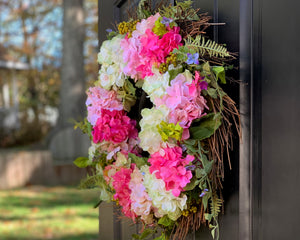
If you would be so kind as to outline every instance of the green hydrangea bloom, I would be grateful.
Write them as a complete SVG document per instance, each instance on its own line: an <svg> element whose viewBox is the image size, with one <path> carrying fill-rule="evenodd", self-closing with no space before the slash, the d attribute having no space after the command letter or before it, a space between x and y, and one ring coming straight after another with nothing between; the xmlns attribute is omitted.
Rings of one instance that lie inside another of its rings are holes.
<svg viewBox="0 0 300 240"><path fill-rule="evenodd" d="M152 30L155 34L159 36L163 36L166 32L167 34L167 30L165 25L161 23L162 17L159 17L161 18L157 18L159 19L155 21L155 25L153 29Z"/></svg>
<svg viewBox="0 0 300 240"><path fill-rule="evenodd" d="M159 134L160 134L163 141L168 141L169 138L173 138L179 141L180 141L182 137L183 129L177 122L176 126L174 123L167 124L166 122L162 121L159 126L158 124L157 127Z"/></svg>

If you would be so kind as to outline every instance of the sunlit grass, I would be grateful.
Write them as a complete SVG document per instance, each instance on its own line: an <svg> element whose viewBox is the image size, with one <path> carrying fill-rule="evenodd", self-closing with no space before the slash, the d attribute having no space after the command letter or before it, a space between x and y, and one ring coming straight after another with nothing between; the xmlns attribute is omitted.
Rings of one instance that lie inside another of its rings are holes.
<svg viewBox="0 0 300 240"><path fill-rule="evenodd" d="M98 199L98 193L94 190L78 190L74 188L60 187L35 187L5 191L0 191L0 240L6 240L10 239L19 240L55 239L68 240L96 240L98 237L98 210L93 208Z"/></svg>

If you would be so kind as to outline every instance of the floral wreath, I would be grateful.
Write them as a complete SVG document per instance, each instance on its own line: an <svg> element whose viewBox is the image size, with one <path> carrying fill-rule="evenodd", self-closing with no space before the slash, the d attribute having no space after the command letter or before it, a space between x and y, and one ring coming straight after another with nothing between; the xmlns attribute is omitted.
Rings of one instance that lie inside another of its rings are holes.
<svg viewBox="0 0 300 240"><path fill-rule="evenodd" d="M207 224L211 230L213 238L218 239L219 235L217 218L223 204L221 195L222 181L224 177L223 151L229 152L232 134L231 126L233 121L239 135L239 114L234 102L223 90L219 84L226 84L225 71L231 67L225 62L234 58L223 45L218 44L204 36L206 28L210 25L208 14L199 14L199 9L193 9L191 1L182 2L172 6L151 9L150 4L144 0L137 7L137 16L133 16L129 21L118 24L117 31L109 30L108 40L104 41L98 55L98 61L101 66L98 80L87 91L87 118L82 122L77 124L92 140L88 158L77 158L74 163L79 167L92 167L95 171L81 182L81 186L88 187L95 186L100 187L100 201L115 201L121 208L124 215L136 222L140 220L143 224L143 230L140 236L134 235L135 239L143 239L157 231L157 227L163 227L162 235L158 239L185 239L188 232L198 230L201 224Z"/></svg>

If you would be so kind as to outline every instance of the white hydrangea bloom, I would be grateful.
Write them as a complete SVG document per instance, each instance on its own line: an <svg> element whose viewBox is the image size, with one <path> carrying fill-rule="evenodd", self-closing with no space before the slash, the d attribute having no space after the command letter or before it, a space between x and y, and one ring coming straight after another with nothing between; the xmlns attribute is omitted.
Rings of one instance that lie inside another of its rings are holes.
<svg viewBox="0 0 300 240"><path fill-rule="evenodd" d="M98 63L101 64L105 64L119 63L123 62L122 59L122 50L120 47L120 43L123 38L123 36L122 35L118 35L109 40L107 40L103 42L101 46L100 51L98 54Z"/></svg>
<svg viewBox="0 0 300 240"><path fill-rule="evenodd" d="M157 208L157 213L155 213L156 217L161 217L167 215L171 220L176 221L182 214L182 210L187 208L186 202L187 200L187 196L183 194L181 196L183 197L175 197L170 190L166 192L164 180L156 178L154 173L150 174L149 170L149 166L144 166L140 169L144 174L144 180L143 184L145 187L154 207Z"/></svg>
<svg viewBox="0 0 300 240"><path fill-rule="evenodd" d="M145 77L144 82L142 89L148 94L152 103L155 103L155 99L163 97L166 93L166 89L169 85L169 80L170 76L168 72L161 74L157 68L153 67L151 71L155 74L154 75Z"/></svg>
<svg viewBox="0 0 300 240"><path fill-rule="evenodd" d="M125 75L121 72L125 65L122 58L123 52L120 47L120 43L122 39L123 39L121 35L117 35L113 39L104 41L98 54L98 63L101 64L101 68L99 72L99 79L96 85L100 85L103 89L104 88L108 90L115 84L119 87L123 86L125 78Z"/></svg>
<svg viewBox="0 0 300 240"><path fill-rule="evenodd" d="M119 87L122 87L124 84L125 79L125 75L120 71L120 67L116 64L110 64L112 65L104 64L100 67L99 74L98 80L99 81L95 82L95 86L99 86L107 90L110 90L113 85L115 84Z"/></svg>
<svg viewBox="0 0 300 240"><path fill-rule="evenodd" d="M141 111L142 118L140 122L141 130L139 133L140 142L140 146L144 151L148 151L151 154L156 152L159 151L163 143L161 136L158 131L157 126L158 124L159 126L162 121L167 121L168 111L167 106L163 105L158 108L154 107L150 109L146 108Z"/></svg>
<svg viewBox="0 0 300 240"><path fill-rule="evenodd" d="M123 153L119 152L117 153L117 157L115 165L118 167L122 167L124 166L129 167L130 165L130 160L129 162L127 158Z"/></svg>

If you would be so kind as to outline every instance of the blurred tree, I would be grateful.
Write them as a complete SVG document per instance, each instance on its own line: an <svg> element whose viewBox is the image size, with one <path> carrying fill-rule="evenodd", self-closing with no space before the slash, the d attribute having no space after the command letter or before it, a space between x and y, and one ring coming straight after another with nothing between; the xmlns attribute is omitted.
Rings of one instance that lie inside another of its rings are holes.
<svg viewBox="0 0 300 240"><path fill-rule="evenodd" d="M22 73L22 77L23 81L19 83L20 111L22 112L23 122L33 126L37 135L40 134L38 130L39 126L44 129L41 132L46 133L49 128L40 116L45 112L47 106L55 107L57 108L60 101L72 94L72 90L66 86L62 86L61 99L59 93L61 85L61 77L65 77L66 71L60 71L62 64L63 2L62 0L0 0L0 44L9 50L10 55L16 60L25 62L30 64L30 70ZM84 62L74 56L66 60L75 70L84 66L84 72L78 75L69 78L71 88L75 86L76 79L81 79L81 87L82 96L78 103L81 108L71 108L71 105L64 105L65 110L70 112L63 119L73 118L84 113L84 94L85 84L84 79L89 80L93 80L97 78L98 66L96 59L98 50L97 33L97 0L81 0L82 8L86 11L82 16L81 36L65 41L66 49L69 45L69 51L76 52L80 55L83 50ZM73 40L76 41L84 42L84 49L70 47ZM76 6L76 1L70 1L70 5ZM67 32L71 32L68 26Z"/></svg>
<svg viewBox="0 0 300 240"><path fill-rule="evenodd" d="M84 19L83 0L63 0L63 52L61 74L62 85L60 91L59 125L61 128L68 124L71 119L77 119L84 114L85 83L84 64L84 50L83 52L85 32Z"/></svg>
<svg viewBox="0 0 300 240"><path fill-rule="evenodd" d="M2 0L0 3L0 42L9 52L11 60L20 61L29 64L30 69L22 72L22 82L18 82L19 89L20 113L21 121L22 125L19 131L10 134L11 138L17 138L8 141L11 145L14 142L21 144L27 141L35 141L39 139L49 131L50 124L41 117L49 107L57 107L58 101L58 95L60 82L59 69L61 58L61 35L62 15L59 0Z"/></svg>
<svg viewBox="0 0 300 240"><path fill-rule="evenodd" d="M32 124L36 131L32 133L38 138L42 131L45 133L46 129L42 130L41 120L39 116L44 112L47 106L56 106L59 86L58 68L61 56L53 54L60 51L60 46L59 42L60 34L60 27L61 21L57 21L60 15L59 1L55 0L24 0L26 1L14 0L6 1L2 0L0 3L1 16L0 23L1 32L0 39L3 46L10 50L10 54L15 60L27 63L31 68L27 71L22 73L23 78L26 82L19 83L20 103L20 108L23 123L27 125L30 117ZM31 112L31 117L28 116Z"/></svg>

